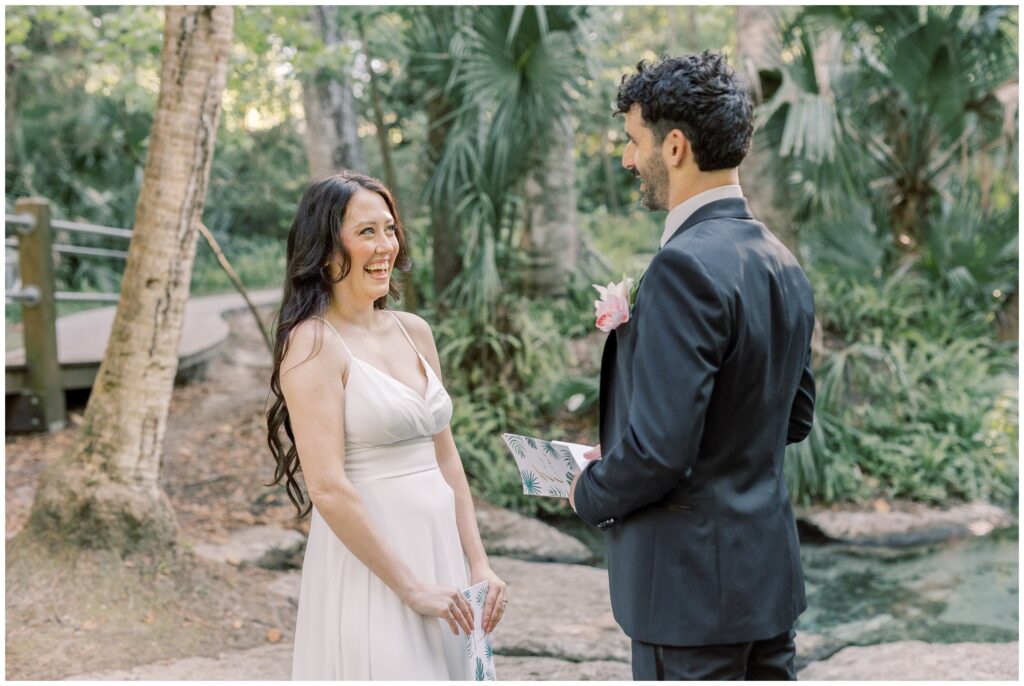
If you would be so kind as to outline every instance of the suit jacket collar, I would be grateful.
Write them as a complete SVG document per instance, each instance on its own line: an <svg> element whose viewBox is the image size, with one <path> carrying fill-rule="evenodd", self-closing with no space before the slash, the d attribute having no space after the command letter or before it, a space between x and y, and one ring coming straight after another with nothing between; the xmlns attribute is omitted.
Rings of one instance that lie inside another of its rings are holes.
<svg viewBox="0 0 1024 686"><path fill-rule="evenodd" d="M727 198L709 203L701 207L691 214L673 234L666 243L666 245L692 227L704 221L723 218L733 218L751 220L753 219L747 198Z"/></svg>

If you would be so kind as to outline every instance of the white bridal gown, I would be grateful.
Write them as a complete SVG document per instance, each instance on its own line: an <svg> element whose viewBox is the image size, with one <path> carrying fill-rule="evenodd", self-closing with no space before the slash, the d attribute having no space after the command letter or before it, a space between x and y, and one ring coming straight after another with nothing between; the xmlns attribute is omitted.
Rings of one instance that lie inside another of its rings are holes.
<svg viewBox="0 0 1024 686"><path fill-rule="evenodd" d="M437 467L432 437L449 423L453 409L448 394L424 357L416 351L428 380L425 397L384 372L352 355L345 393L345 473L356 488L378 531L422 582L461 588L468 586L468 571L456 524L454 494ZM292 680L473 680L475 676L466 655L466 637L453 635L445 621L417 614L345 547L314 507L303 566L295 635ZM415 350L415 345L396 317L396 322ZM337 331L324 321L346 346Z"/></svg>

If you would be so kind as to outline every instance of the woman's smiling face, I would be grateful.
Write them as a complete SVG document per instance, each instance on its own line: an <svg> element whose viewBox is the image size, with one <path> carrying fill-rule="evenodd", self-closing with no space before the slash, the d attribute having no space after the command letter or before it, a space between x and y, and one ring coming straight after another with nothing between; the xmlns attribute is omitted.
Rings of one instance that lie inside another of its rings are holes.
<svg viewBox="0 0 1024 686"><path fill-rule="evenodd" d="M385 200L380 194L360 188L348 201L341 227L341 241L350 258L350 270L338 284L349 297L374 301L388 294L392 270L399 251L398 228ZM337 274L337 265L332 265L332 273Z"/></svg>

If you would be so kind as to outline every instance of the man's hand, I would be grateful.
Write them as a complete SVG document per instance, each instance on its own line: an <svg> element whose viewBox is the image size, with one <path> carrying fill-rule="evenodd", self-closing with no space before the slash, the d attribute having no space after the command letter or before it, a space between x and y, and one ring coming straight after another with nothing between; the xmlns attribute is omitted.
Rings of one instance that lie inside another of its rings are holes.
<svg viewBox="0 0 1024 686"><path fill-rule="evenodd" d="M583 469L586 469L591 464L602 457L601 448L600 444L597 445L582 455L589 461L584 465ZM575 511L574 496L576 486L579 476L573 479L573 480L569 488L569 502L574 512Z"/></svg>

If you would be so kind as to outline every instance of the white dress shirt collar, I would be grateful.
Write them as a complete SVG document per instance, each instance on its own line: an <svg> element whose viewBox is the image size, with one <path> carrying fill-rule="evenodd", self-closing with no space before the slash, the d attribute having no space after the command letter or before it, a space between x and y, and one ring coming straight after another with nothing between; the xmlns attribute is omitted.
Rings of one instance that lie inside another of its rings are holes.
<svg viewBox="0 0 1024 686"><path fill-rule="evenodd" d="M729 198L744 198L741 188L737 183L714 188L700 193L686 200L673 208L666 217L664 231L662 235L660 245L664 246L672 236L692 214L705 205L718 200Z"/></svg>

